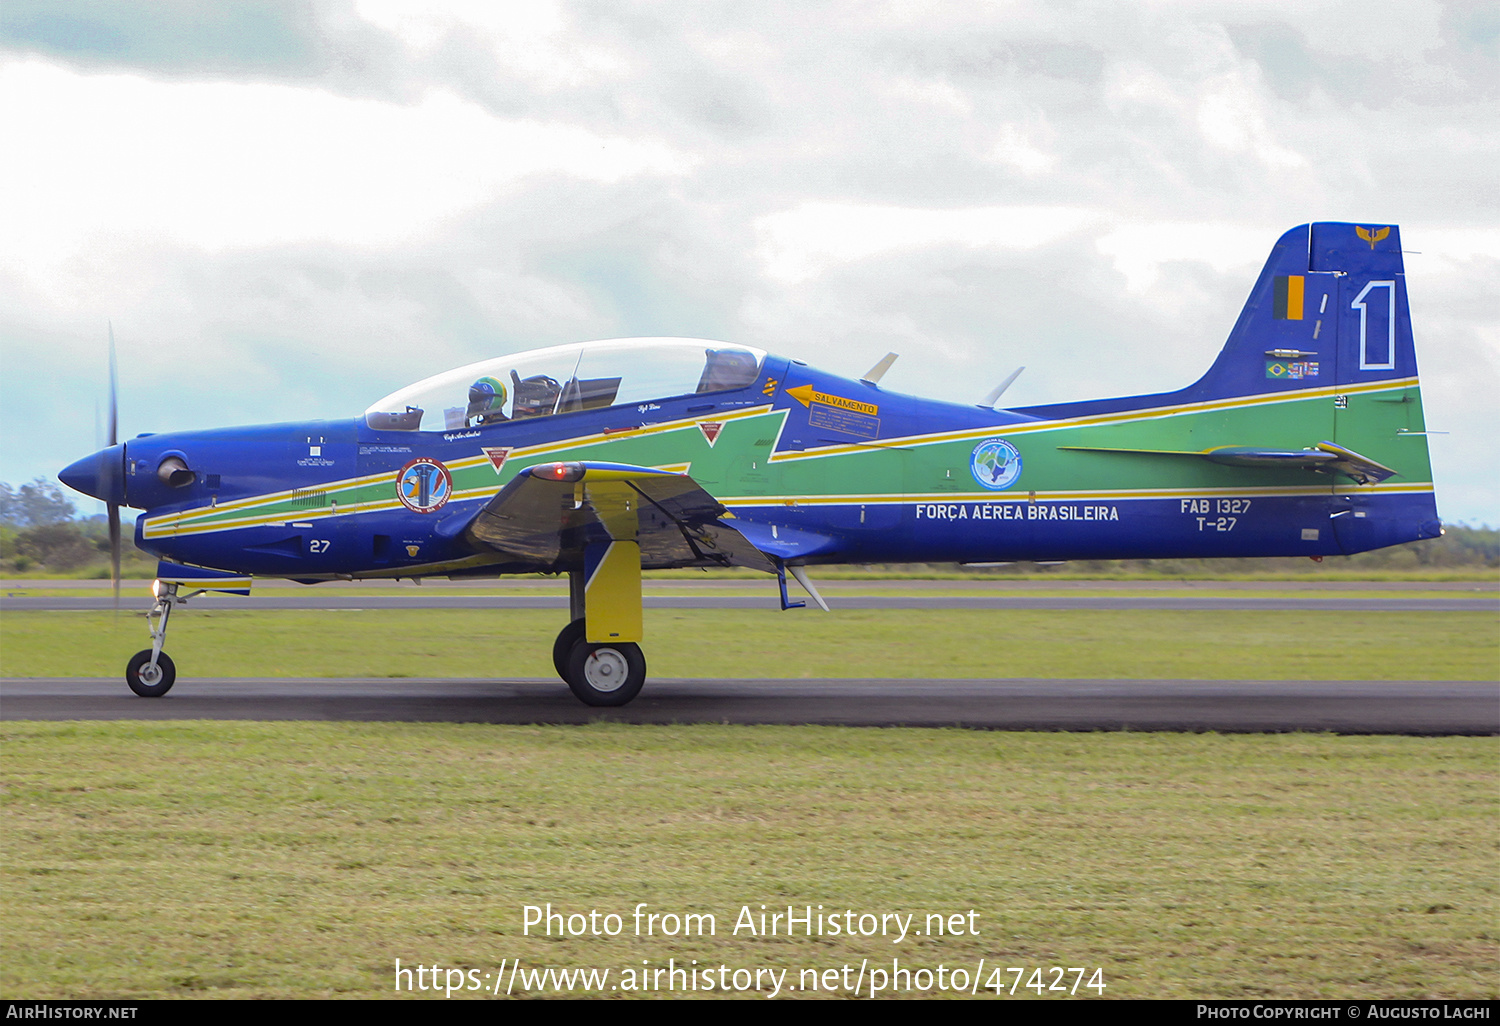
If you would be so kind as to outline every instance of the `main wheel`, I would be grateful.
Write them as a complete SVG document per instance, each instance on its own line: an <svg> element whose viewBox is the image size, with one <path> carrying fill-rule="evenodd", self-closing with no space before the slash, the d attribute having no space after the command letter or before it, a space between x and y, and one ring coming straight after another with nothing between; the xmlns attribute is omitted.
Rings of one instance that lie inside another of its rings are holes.
<svg viewBox="0 0 1500 1026"><path fill-rule="evenodd" d="M128 662L126 672L126 681L133 692L142 697L154 698L164 695L170 690L175 681L175 664L165 652L159 653L155 666L151 665L151 649L145 649L135 654Z"/></svg>
<svg viewBox="0 0 1500 1026"><path fill-rule="evenodd" d="M573 646L569 654L565 679L576 697L589 706L622 706L628 703L640 692L646 678L646 662L638 645L626 642L592 643L580 639Z"/></svg>
<svg viewBox="0 0 1500 1026"><path fill-rule="evenodd" d="M552 654L554 665L560 678L568 681L567 661L573 647L576 643L585 639L586 634L584 618L579 618L566 625L556 638Z"/></svg>

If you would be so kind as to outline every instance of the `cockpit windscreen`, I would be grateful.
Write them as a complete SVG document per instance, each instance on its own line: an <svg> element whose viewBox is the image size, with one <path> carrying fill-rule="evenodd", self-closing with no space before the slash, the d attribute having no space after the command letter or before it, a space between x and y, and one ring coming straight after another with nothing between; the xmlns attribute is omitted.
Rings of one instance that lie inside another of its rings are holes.
<svg viewBox="0 0 1500 1026"><path fill-rule="evenodd" d="M761 350L700 339L650 338L587 342L532 351L473 364L419 381L373 404L364 415L369 426L383 430L455 431L580 411L747 387L756 380L766 353Z"/></svg>

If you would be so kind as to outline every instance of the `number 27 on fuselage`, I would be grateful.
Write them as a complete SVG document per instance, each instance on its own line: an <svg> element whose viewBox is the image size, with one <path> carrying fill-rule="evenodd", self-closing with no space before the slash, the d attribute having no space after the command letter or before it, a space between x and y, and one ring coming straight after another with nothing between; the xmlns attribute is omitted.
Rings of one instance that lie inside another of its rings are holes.
<svg viewBox="0 0 1500 1026"><path fill-rule="evenodd" d="M65 484L109 502L137 507L136 545L160 557L151 646L131 660L126 679L140 695L163 695L176 675L162 647L169 612L191 590L244 591L254 575L299 580L567 573L572 614L553 647L556 669L582 701L597 705L624 705L643 684L641 570L742 565L778 575L785 608L787 570L816 596L803 567L819 564L1347 554L1441 534L1433 493L1397 227L1319 222L1294 229L1279 239L1218 359L1198 382L1174 392L1011 409L928 400L885 391L877 384L890 359L855 380L748 347L691 339L627 339L566 345L490 360L426 379L377 402L359 419L142 435L79 460L60 475Z"/></svg>

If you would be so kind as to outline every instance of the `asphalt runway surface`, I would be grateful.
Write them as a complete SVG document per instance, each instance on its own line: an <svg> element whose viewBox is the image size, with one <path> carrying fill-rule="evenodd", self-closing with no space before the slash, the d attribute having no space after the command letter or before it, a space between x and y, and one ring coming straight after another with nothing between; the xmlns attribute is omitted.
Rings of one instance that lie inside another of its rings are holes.
<svg viewBox="0 0 1500 1026"><path fill-rule="evenodd" d="M825 595L832 609L919 609L1154 610L1379 611L1480 611L1500 614L1500 597L1390 597L1370 598L1333 593L1301 596L1208 596L1186 595L1114 596L1051 596L978 594L933 596L885 595ZM351 593L282 596L198 596L187 607L221 610L306 610L325 609L394 610L431 609L568 609L566 595L362 595ZM647 609L779 609L775 595L716 595L652 596L643 597ZM28 595L0 597L0 611L108 610L115 607L111 597ZM145 612L151 608L152 598L133 595L120 597L120 610Z"/></svg>
<svg viewBox="0 0 1500 1026"><path fill-rule="evenodd" d="M506 681L407 679L186 679L161 699L140 699L120 679L0 679L0 720L205 719L472 722L518 724L579 724L598 721L659 724L690 723L954 727L1003 730L1094 731L1104 730L1263 733L1303 731L1349 734L1490 735L1500 733L1500 682L1377 682L1023 679L1003 680L650 680L636 701L620 710L583 707L558 679Z"/></svg>

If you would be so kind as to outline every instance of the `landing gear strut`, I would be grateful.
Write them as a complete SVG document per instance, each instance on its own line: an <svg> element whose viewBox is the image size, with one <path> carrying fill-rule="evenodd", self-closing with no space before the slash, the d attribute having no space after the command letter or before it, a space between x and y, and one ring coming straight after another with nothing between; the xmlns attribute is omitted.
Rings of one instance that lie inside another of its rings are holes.
<svg viewBox="0 0 1500 1026"><path fill-rule="evenodd" d="M178 583L158 581L155 589L156 601L148 616L152 646L137 653L127 662L126 681L132 691L139 696L151 698L164 696L175 683L175 664L163 650L170 613L174 604L185 601L189 596L178 597Z"/></svg>

